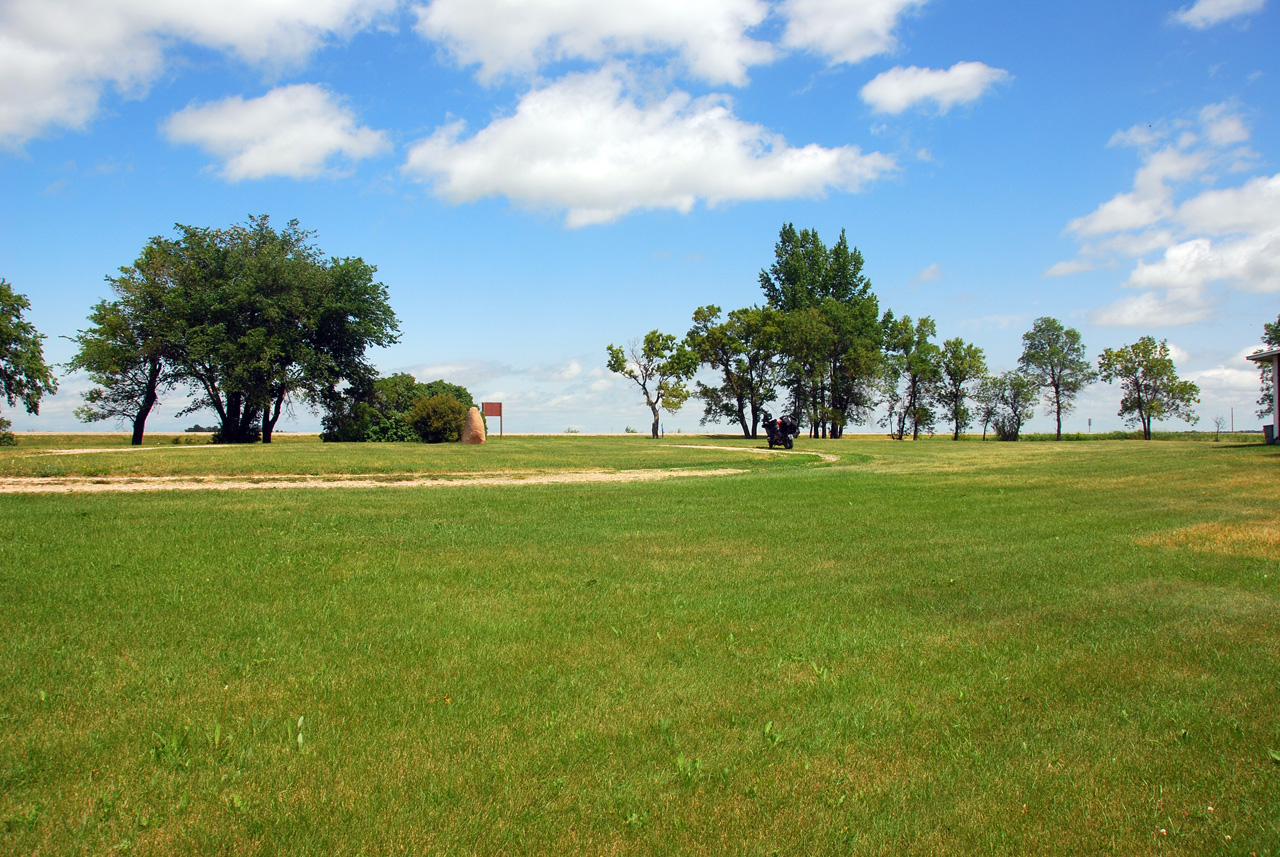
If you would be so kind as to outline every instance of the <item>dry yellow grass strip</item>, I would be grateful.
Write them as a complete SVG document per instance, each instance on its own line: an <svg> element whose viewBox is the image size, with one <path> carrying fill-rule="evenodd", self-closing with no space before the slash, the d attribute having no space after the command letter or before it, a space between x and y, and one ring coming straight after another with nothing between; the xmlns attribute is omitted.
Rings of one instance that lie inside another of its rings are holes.
<svg viewBox="0 0 1280 857"><path fill-rule="evenodd" d="M451 474L441 476L373 479L366 476L355 477L267 476L229 478L212 476L126 477L95 478L77 477L17 477L0 480L0 493L87 493L191 490L242 490L298 488L398 488L468 487L487 485L526 485L643 482L659 481L673 478L726 476L749 472L741 469L723 468L711 470L673 469L608 471L604 470L487 474L483 475Z"/></svg>
<svg viewBox="0 0 1280 857"><path fill-rule="evenodd" d="M1206 522L1144 537L1138 543L1155 546L1183 548L1230 556L1280 560L1280 522L1273 520L1249 520L1233 522Z"/></svg>

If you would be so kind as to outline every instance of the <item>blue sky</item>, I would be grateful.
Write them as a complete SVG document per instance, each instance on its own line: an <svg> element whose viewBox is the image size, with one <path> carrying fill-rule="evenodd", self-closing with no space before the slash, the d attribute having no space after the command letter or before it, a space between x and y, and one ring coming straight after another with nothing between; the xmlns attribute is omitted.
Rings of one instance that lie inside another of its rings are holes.
<svg viewBox="0 0 1280 857"><path fill-rule="evenodd" d="M993 369L1013 368L1033 319L1049 314L1080 330L1092 356L1149 334L1170 340L1181 374L1201 385L1201 428L1234 411L1236 427L1256 427L1257 374L1243 359L1280 309L1280 14L1273 0L994 2L946 0L666 0L624 4L592 0L190 0L0 0L0 273L27 297L49 361L64 362L92 304L109 294L104 279L176 223L222 227L264 213L280 224L296 217L325 252L375 263L402 324L402 342L372 355L380 370L465 384L477 399L504 401L508 431L619 431L648 424L636 389L604 370L605 349L656 328L683 335L695 307L713 302L726 310L762 302L757 280L784 222L815 228L830 243L844 230L860 250L882 309L936 319L940 340L958 335L983 347ZM71 430L87 379L66 374L37 417L5 408L18 430ZM1083 395L1065 430L1118 428L1119 388L1096 384ZM177 397L150 419L149 430L177 430L202 417L175 418ZM700 431L697 402L665 420L667 430ZM319 419L301 406L287 429L313 430Z"/></svg>

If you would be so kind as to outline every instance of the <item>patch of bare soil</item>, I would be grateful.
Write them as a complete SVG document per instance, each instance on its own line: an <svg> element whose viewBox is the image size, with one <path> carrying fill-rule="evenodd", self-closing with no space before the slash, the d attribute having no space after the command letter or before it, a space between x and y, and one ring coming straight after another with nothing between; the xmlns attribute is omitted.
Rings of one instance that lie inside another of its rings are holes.
<svg viewBox="0 0 1280 857"><path fill-rule="evenodd" d="M84 477L15 477L0 479L0 493L81 493L192 490L233 490L311 488L431 488L450 487L636 482L651 482L674 478L726 476L749 472L741 469L724 468L711 470L674 469L609 471L601 470L521 473L511 472L483 474L450 474L411 478L355 476L263 476L247 477L197 476L88 478Z"/></svg>
<svg viewBox="0 0 1280 857"><path fill-rule="evenodd" d="M815 451L797 450L782 450L769 448L701 445L685 444L674 444L678 446L688 448L731 451L738 452L747 452L763 454L796 455L814 455L828 462L836 462L840 460L837 455Z"/></svg>

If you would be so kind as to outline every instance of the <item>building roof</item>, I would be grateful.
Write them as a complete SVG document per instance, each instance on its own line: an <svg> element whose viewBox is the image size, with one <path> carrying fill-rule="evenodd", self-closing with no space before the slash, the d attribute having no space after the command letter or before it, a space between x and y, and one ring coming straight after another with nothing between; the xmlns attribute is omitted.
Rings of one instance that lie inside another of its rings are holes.
<svg viewBox="0 0 1280 857"><path fill-rule="evenodd" d="M1255 361L1270 361L1278 355L1280 355L1280 348L1272 348L1270 349L1253 354L1247 355L1247 359Z"/></svg>

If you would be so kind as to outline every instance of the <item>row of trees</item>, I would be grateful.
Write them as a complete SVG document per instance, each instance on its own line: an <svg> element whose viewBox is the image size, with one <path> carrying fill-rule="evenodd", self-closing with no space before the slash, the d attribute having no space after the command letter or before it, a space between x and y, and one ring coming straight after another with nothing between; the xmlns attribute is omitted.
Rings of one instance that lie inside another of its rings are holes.
<svg viewBox="0 0 1280 857"><path fill-rule="evenodd" d="M957 337L938 344L935 320L883 313L863 271L863 257L842 232L836 244L827 248L816 232L786 224L780 232L773 264L758 275L765 304L723 313L712 304L695 309L691 328L683 339L654 330L625 349L608 345L608 369L636 382L653 416L652 435L658 437L660 410L676 411L692 396L705 404L701 423L735 423L747 437L756 437L765 406L777 401L816 437L840 438L849 424L865 425L876 406L885 406L881 422L897 440L933 432L940 421L948 422L954 438L975 425L1004 439L1016 439L1041 398L1055 416L1057 437L1080 392L1095 380L1119 381L1124 389L1120 414L1150 437L1151 421L1177 416L1192 422L1199 392L1194 384L1178 379L1166 344L1145 336L1133 345L1104 351L1095 370L1078 331L1050 317L1038 318L1023 338L1023 351L1016 370L990 375L982 349ZM708 367L717 379L713 383L692 380L701 367Z"/></svg>

